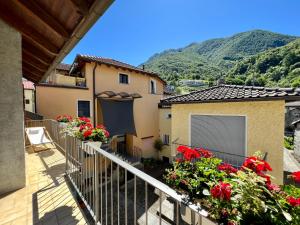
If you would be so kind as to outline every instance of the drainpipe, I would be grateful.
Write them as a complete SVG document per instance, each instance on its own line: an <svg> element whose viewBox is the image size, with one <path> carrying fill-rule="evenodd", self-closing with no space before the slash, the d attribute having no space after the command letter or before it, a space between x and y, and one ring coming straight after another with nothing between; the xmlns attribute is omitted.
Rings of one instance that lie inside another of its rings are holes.
<svg viewBox="0 0 300 225"><path fill-rule="evenodd" d="M96 124L96 115L95 110L96 112L95 107L96 95L95 90L96 86L95 88L95 71L98 65L98 63L95 63L95 65L93 69L93 124L95 128Z"/></svg>

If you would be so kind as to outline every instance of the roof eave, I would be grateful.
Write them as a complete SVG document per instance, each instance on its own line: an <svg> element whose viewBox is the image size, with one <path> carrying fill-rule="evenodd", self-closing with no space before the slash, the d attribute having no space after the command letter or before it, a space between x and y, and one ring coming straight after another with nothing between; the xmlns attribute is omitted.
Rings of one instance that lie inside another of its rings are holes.
<svg viewBox="0 0 300 225"><path fill-rule="evenodd" d="M92 6L89 13L87 14L86 18L82 19L81 21L74 31L72 36L64 45L61 49L48 69L45 73L40 81L45 81L46 79L57 66L63 59L73 48L81 39L85 34L98 19L100 17L101 17L108 7L112 4L114 0L104 0L100 1L95 1Z"/></svg>

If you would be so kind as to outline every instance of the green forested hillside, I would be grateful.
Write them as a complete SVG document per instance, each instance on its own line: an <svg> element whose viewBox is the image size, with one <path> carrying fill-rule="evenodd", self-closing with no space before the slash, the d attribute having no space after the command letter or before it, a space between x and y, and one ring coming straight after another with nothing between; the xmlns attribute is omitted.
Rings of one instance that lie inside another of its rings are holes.
<svg viewBox="0 0 300 225"><path fill-rule="evenodd" d="M226 83L233 84L240 84L264 86L278 86L287 87L291 86L298 87L300 86L300 39L298 39L282 47L271 49L261 53L239 62L229 71L225 79Z"/></svg>
<svg viewBox="0 0 300 225"><path fill-rule="evenodd" d="M146 62L144 64L146 69L159 73L163 78L171 84L178 85L178 80L185 79L194 79L208 81L213 81L223 76L238 62L244 59L269 49L286 45L288 43L296 39L296 37L274 33L272 32L259 30L255 30L237 34L227 38L221 38L208 40L200 43L194 43L184 48L168 50L153 56Z"/></svg>

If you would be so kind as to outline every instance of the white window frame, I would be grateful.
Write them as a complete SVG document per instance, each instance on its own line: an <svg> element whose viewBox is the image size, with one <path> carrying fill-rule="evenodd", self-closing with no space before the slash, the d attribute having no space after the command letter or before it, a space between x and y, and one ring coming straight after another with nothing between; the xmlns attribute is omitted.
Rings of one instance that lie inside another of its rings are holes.
<svg viewBox="0 0 300 225"><path fill-rule="evenodd" d="M157 94L157 87L156 80L152 79L150 79L150 92L149 90L150 94ZM151 82L155 83L154 84L154 93L152 93L152 89Z"/></svg>
<svg viewBox="0 0 300 225"><path fill-rule="evenodd" d="M207 114L195 113L191 113L189 114L188 129L188 136L189 146L191 146L191 120L192 116L196 115L203 116L235 116L244 117L245 119L245 156L249 156L247 155L248 151L247 147L248 143L248 131L247 133L248 127L248 117L247 115L233 114L211 114L205 113Z"/></svg>
<svg viewBox="0 0 300 225"><path fill-rule="evenodd" d="M92 118L93 117L92 104L91 103L92 101L88 99L77 99L76 104L76 113L77 117L79 117L78 112L78 102L81 101L88 101L90 106L90 117L87 118Z"/></svg>
<svg viewBox="0 0 300 225"><path fill-rule="evenodd" d="M118 83L122 85L129 85L130 83L130 75L128 73L118 72ZM121 83L120 80L120 76L121 74L129 76L128 77L128 83Z"/></svg>

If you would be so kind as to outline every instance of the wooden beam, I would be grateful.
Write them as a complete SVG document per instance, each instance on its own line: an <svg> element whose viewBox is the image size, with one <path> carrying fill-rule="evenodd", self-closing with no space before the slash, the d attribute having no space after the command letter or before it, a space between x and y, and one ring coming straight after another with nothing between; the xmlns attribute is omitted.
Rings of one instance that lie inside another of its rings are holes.
<svg viewBox="0 0 300 225"><path fill-rule="evenodd" d="M25 62L22 62L22 68L26 68L26 69L31 71L36 74L40 74L42 75L46 72L44 71L43 71L34 67L35 66L30 65Z"/></svg>
<svg viewBox="0 0 300 225"><path fill-rule="evenodd" d="M35 74L35 73L26 68L24 68L22 69L23 73L23 76L26 78L30 78L38 81L39 80L41 79L42 75Z"/></svg>
<svg viewBox="0 0 300 225"><path fill-rule="evenodd" d="M45 72L48 68L48 66L42 66L44 65L37 63L39 64L36 64L31 61L27 58L28 59L23 58L22 61L23 65L28 65L35 68L36 69L42 72Z"/></svg>
<svg viewBox="0 0 300 225"><path fill-rule="evenodd" d="M70 0L73 5L74 6L75 6L79 13L84 16L88 14L89 10L89 8L86 0Z"/></svg>
<svg viewBox="0 0 300 225"><path fill-rule="evenodd" d="M35 58L39 60L40 61L44 62L46 64L51 64L53 60L54 57L53 56L49 56L49 54L47 54L38 47L37 47L28 41L27 42L26 38L22 38L22 47L23 51Z"/></svg>
<svg viewBox="0 0 300 225"><path fill-rule="evenodd" d="M25 18L24 17L24 16L19 17L21 16L13 11L17 8L13 1L0 1L0 17L8 24L13 27L17 30L24 36L25 36L33 42L37 44L42 48L43 48L50 53L55 55L59 53L59 47L54 45L51 40L37 31L34 27L30 25L32 21L30 21L31 17ZM10 10L8 9L13 9L14 10Z"/></svg>
<svg viewBox="0 0 300 225"><path fill-rule="evenodd" d="M37 57L36 56L36 55L28 53L28 51L24 50L26 51L22 50L22 60L30 61L35 64L41 64L43 66L48 67L49 65L49 63L44 62L44 61Z"/></svg>
<svg viewBox="0 0 300 225"><path fill-rule="evenodd" d="M64 26L59 22L43 8L38 4L38 1L28 0L19 0L18 2L24 7L25 7L38 17L50 28L58 34L65 38L69 38L70 37L70 33L66 30Z"/></svg>

